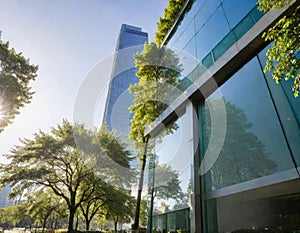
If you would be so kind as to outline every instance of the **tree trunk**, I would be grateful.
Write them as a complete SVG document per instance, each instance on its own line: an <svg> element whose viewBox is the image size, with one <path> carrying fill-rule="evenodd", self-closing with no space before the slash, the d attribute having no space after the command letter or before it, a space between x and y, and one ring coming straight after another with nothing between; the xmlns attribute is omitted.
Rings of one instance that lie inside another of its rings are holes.
<svg viewBox="0 0 300 233"><path fill-rule="evenodd" d="M139 181L139 185L137 196L137 202L136 206L135 217L134 224L132 225L132 229L134 230L138 230L139 228L139 221L140 209L141 199L143 184L144 180L144 176L146 161L147 151L148 139L147 137L145 144L145 146L142 160L141 171Z"/></svg>
<svg viewBox="0 0 300 233"><path fill-rule="evenodd" d="M89 231L91 219L86 218L85 220L86 222L86 231Z"/></svg>
<svg viewBox="0 0 300 233"><path fill-rule="evenodd" d="M72 206L69 210L69 218L68 229L68 233L72 233L73 231L73 227L74 219L76 210L73 206L73 209Z"/></svg>
<svg viewBox="0 0 300 233"><path fill-rule="evenodd" d="M58 218L59 217L55 218L54 229L57 229L58 224L59 220L58 222Z"/></svg>
<svg viewBox="0 0 300 233"><path fill-rule="evenodd" d="M117 233L117 227L118 217L117 219L114 223L115 227L115 233Z"/></svg>
<svg viewBox="0 0 300 233"><path fill-rule="evenodd" d="M75 230L76 229L77 231L79 223L78 214L76 214Z"/></svg>

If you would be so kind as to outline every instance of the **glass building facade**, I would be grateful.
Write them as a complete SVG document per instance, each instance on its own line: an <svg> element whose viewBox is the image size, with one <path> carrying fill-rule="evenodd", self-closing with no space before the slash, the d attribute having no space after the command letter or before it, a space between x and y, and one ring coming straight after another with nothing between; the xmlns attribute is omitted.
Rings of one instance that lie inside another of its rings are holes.
<svg viewBox="0 0 300 233"><path fill-rule="evenodd" d="M181 22L173 27L173 32L166 42L169 47L176 49L183 64L185 57L179 53L189 54L194 58L193 62L183 66L192 70L184 75L180 86L184 96L173 105L171 111L166 110L148 132L151 136L161 127L159 123L171 122L178 128L171 134L165 135L163 129L154 139L155 145L151 153L155 165L149 165L149 186L150 194L153 198L153 231L162 232L192 232L211 233L278 232L291 233L300 232L300 99L294 97L291 90L292 80L276 84L270 73L263 73L266 59L266 51L270 47L261 37L262 32L282 16L298 5L298 0L282 11L273 11L263 14L257 10L256 0L196 0ZM177 180L177 194L173 192L174 176Z"/></svg>
<svg viewBox="0 0 300 233"><path fill-rule="evenodd" d="M133 96L128 91L129 86L138 82L138 78L136 76L137 69L135 67L133 56L134 54L143 50L144 43L148 41L148 33L143 32L141 28L125 24L122 24L116 47L116 51L112 70L112 74L107 97L103 120L103 122L107 124L109 130L116 130L121 136L126 141L128 132L129 132L131 115L128 109L133 101Z"/></svg>

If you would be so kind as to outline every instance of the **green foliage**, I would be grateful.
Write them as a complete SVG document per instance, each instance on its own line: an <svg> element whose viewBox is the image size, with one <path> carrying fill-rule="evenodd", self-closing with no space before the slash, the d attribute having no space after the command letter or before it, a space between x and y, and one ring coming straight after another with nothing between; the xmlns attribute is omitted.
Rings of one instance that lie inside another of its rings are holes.
<svg viewBox="0 0 300 233"><path fill-rule="evenodd" d="M294 85L291 87L295 97L299 96L300 84L300 62L299 58L300 54L300 42L299 38L300 24L300 6L298 6L293 13L289 16L285 16L279 20L276 24L263 34L264 39L269 41L273 41L272 47L268 50L266 54L268 58L265 67L264 72L271 71L273 77L279 84L284 77L285 80L294 79ZM258 0L259 9L264 11L268 11L274 8L283 8L284 4L290 3L292 0L282 0L278 1L264 0Z"/></svg>
<svg viewBox="0 0 300 233"><path fill-rule="evenodd" d="M50 224L47 224L48 222L58 220L58 218L61 223L63 218L66 218L66 211L67 207L61 198L55 195L51 189L47 188L48 189L41 189L34 192L29 192L26 194L27 214L32 218L32 223L36 226L42 227L43 233L47 226L50 227Z"/></svg>
<svg viewBox="0 0 300 233"><path fill-rule="evenodd" d="M167 8L164 9L164 16L159 18L159 20L157 24L158 25L158 29L156 34L155 35L156 43L158 44L162 44L164 40L164 39L169 32L173 26L176 20L178 19L179 15L183 8L187 0L168 0L168 4Z"/></svg>
<svg viewBox="0 0 300 233"><path fill-rule="evenodd" d="M263 11L266 12L274 8L278 8L281 9L285 6L284 5L289 3L293 1L294 0L275 0L277 1L271 0L258 0L258 9Z"/></svg>
<svg viewBox="0 0 300 233"><path fill-rule="evenodd" d="M110 187L110 193L109 198L105 206L104 207L103 211L105 215L106 219L111 220L115 223L115 226L117 226L117 223L130 223L131 220L134 214L135 200L136 199L132 198L126 190L121 190L114 187Z"/></svg>
<svg viewBox="0 0 300 233"><path fill-rule="evenodd" d="M84 126L79 124L73 125L65 119L62 124L52 129L50 133L45 133L41 131L35 134L33 139L25 139L21 141L22 145L14 147L7 157L11 162L1 167L1 178L3 186L8 184L13 188L12 197L22 193L30 188L34 190L36 188L50 188L54 194L62 198L66 203L69 214L69 230L73 229L74 216L76 211L82 203L89 200L95 193L100 194L97 189L102 186L98 185L96 177L104 177L111 182L121 176L121 174L111 178L106 172L113 169L118 170L118 168L110 167L112 159L108 156L123 156L123 158L113 158L117 161L129 167L129 156L128 152L120 146L112 148L117 143L117 139L113 138L113 134L107 133L105 129L97 130L88 130ZM104 146L103 135L111 136ZM128 158L127 163L124 161ZM102 164L102 166L97 165Z"/></svg>
<svg viewBox="0 0 300 233"><path fill-rule="evenodd" d="M38 67L30 64L28 59L23 56L22 53L18 53L13 49L9 48L9 43L1 41L1 31L0 33L0 132L3 131L4 127L11 123L15 116L15 115L19 113L19 109L25 105L25 104L30 103L33 93L29 85L30 81L35 80L37 73Z"/></svg>
<svg viewBox="0 0 300 233"><path fill-rule="evenodd" d="M148 217L148 213L147 210L148 212L147 200L142 199L141 202L140 208L140 212L139 221L141 226L147 226Z"/></svg>
<svg viewBox="0 0 300 233"><path fill-rule="evenodd" d="M82 202L80 206L81 212L85 219L86 227L87 232L91 221L96 215L96 214L105 216L105 219L113 220L119 222L130 222L132 215L133 207L133 203L134 203L132 199L129 195L127 191L121 189L110 185L97 177L90 182L94 184L93 192L86 201Z"/></svg>
<svg viewBox="0 0 300 233"><path fill-rule="evenodd" d="M135 97L133 105L129 108L130 112L134 113L130 130L129 137L134 140L136 144L141 145L145 142L144 134L145 128L153 122L166 108L170 102L167 98L178 83L181 70L181 66L179 64L179 60L173 51L164 47L161 47L152 42L153 43L145 43L143 51L135 55L135 64L138 69L137 76L140 79L138 83L130 86L129 91L133 93Z"/></svg>
<svg viewBox="0 0 300 233"><path fill-rule="evenodd" d="M7 207L2 210L1 217L1 222L9 224L10 227L17 227L19 226L24 227L25 225L29 225L30 219L29 215L27 213L27 207L25 203L17 203L16 205Z"/></svg>
<svg viewBox="0 0 300 233"><path fill-rule="evenodd" d="M162 199L169 199L171 198L175 200L183 200L184 195L181 188L180 184L179 175L177 171L173 170L170 166L166 164L162 164L162 165L157 166L155 170L156 175L155 176L155 182L158 186L156 189L156 197ZM159 186L162 184L164 186Z"/></svg>
<svg viewBox="0 0 300 233"><path fill-rule="evenodd" d="M129 107L130 112L134 113L129 134L129 138L133 139L134 144L139 151L139 155L143 154L142 157L141 172L139 180L139 188L137 200L137 206L136 210L135 221L132 229L137 230L139 226L138 226L141 197L141 193L143 184L145 164L146 164L147 144L148 139L144 137L146 127L152 123L166 108L170 102L168 98L178 83L181 70L178 58L172 50L159 46L155 43L145 43L143 51L135 55L135 62L137 69L138 67L137 77L140 78L139 83L130 86L129 91L133 93L135 97L133 105ZM176 124L169 128L169 132L176 128ZM144 152L140 149L145 145Z"/></svg>

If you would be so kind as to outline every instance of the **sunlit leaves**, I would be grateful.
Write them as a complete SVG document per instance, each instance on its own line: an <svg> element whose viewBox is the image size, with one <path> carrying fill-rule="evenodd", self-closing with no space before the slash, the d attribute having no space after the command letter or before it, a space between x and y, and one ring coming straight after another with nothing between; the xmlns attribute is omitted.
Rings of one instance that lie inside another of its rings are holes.
<svg viewBox="0 0 300 233"><path fill-rule="evenodd" d="M167 8L164 9L164 16L160 18L157 24L158 29L156 35L155 33L156 43L161 44L170 30L173 26L176 20L179 16L179 14L183 8L183 7L186 2L186 0L169 0Z"/></svg>
<svg viewBox="0 0 300 233"><path fill-rule="evenodd" d="M126 179L125 185L131 181L129 176L117 172L123 165L127 170L129 167L129 153L118 140L112 132L107 132L106 128L92 130L86 129L84 125L80 124L74 125L64 119L62 124L51 129L50 133L40 132L34 134L33 139L27 139L21 140L22 144L13 148L7 157L11 162L1 167L1 175L2 185L10 185L12 188L12 195L16 196L25 192L30 188L35 189L47 188L51 189L53 193L63 199L66 204L69 211L69 231L73 226L74 214L81 204L89 200L95 195L100 196L100 191L96 190L107 186L105 182L112 184L123 183L117 181ZM111 166L112 162L117 165Z"/></svg>
<svg viewBox="0 0 300 233"><path fill-rule="evenodd" d="M0 104L1 108L0 127L0 132L3 131L4 127L11 123L15 116L15 115L19 113L19 109L30 102L33 94L29 85L30 82L36 79L38 67L29 63L29 60L25 59L22 53L18 53L13 49L9 48L9 42L3 42L0 37Z"/></svg>
<svg viewBox="0 0 300 233"><path fill-rule="evenodd" d="M284 5L289 3L293 1L294 0L258 0L258 9L263 11L266 12L274 8L278 8L282 9L284 6Z"/></svg>
<svg viewBox="0 0 300 233"><path fill-rule="evenodd" d="M137 76L140 79L138 84L131 85L129 89L135 96L134 103L129 109L134 115L131 121L131 126L129 136L132 139L138 144L143 144L145 128L153 122L168 106L168 102L167 97L179 82L179 78L181 70L178 57L176 55L173 51L165 47L161 47L155 43L144 44L144 49L142 52L135 55L135 64L138 69Z"/></svg>
<svg viewBox="0 0 300 233"><path fill-rule="evenodd" d="M300 6L298 6L293 13L289 16L285 16L279 20L276 24L263 34L264 39L269 41L273 41L272 47L268 50L266 54L268 58L263 72L271 71L273 77L279 84L283 79L287 80L294 79L294 83L292 87L293 92L295 97L299 96L300 84L300 72L299 74L300 66L300 41L299 37L300 25ZM268 11L274 8L283 8L285 4L292 2L289 0L272 1L270 0L259 0L259 9L264 11Z"/></svg>

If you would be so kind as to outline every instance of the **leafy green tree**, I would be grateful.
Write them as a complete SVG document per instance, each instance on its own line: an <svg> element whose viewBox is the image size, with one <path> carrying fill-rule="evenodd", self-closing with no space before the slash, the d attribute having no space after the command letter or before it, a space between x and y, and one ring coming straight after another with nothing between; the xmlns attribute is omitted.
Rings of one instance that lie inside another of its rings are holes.
<svg viewBox="0 0 300 233"><path fill-rule="evenodd" d="M50 216L48 220L48 228L53 229L58 229L67 228L68 224L68 208L65 202L63 202L59 201L59 204L54 210Z"/></svg>
<svg viewBox="0 0 300 233"><path fill-rule="evenodd" d="M99 213L95 216L95 220L98 225L99 225L100 229L104 231L109 223L109 220L107 219L103 213Z"/></svg>
<svg viewBox="0 0 300 233"><path fill-rule="evenodd" d="M183 9L184 5L186 4L187 0L168 0L168 4L167 8L164 9L164 16L159 18L159 20L157 24L158 28L158 29L155 35L156 42L159 44L163 43L165 38L169 32L173 27L176 20L180 21L184 18L183 17L179 17L180 13ZM187 8L185 12L188 12L192 5L194 1L194 0L190 1L187 2L189 2L187 6ZM180 23L179 21L178 24Z"/></svg>
<svg viewBox="0 0 300 233"><path fill-rule="evenodd" d="M294 79L294 83L292 87L293 92L295 97L299 96L300 84L300 58L300 42L299 38L300 24L300 6L298 6L291 15L285 16L279 20L276 24L263 34L264 39L269 41L273 41L272 47L268 50L266 55L268 57L264 71L271 71L273 77L279 84L283 79L287 80ZM259 9L265 12L269 11L274 8L278 8L282 9L284 5L292 2L292 0L279 0L275 1L271 0L258 0Z"/></svg>
<svg viewBox="0 0 300 233"><path fill-rule="evenodd" d="M88 199L80 204L80 207L81 213L85 221L86 229L88 232L89 230L91 221L101 209L109 201L109 197L111 194L109 187L109 185L105 182L97 177L94 176L89 178L89 180L81 186L85 188L82 189L85 190L89 187L89 191L91 192Z"/></svg>
<svg viewBox="0 0 300 233"><path fill-rule="evenodd" d="M156 167L155 170L156 175L155 176L155 183L157 186L155 194L157 198L163 199L167 199L182 200L184 196L183 192L181 188L180 183L178 172L172 169L169 165L165 164L161 164Z"/></svg>
<svg viewBox="0 0 300 233"><path fill-rule="evenodd" d="M133 105L131 105L129 109L134 114L131 124L129 136L137 145L142 145L146 140L144 136L145 128L151 124L168 106L171 102L168 98L171 92L175 90L176 86L179 82L180 73L182 69L177 56L174 51L165 47L162 47L153 42L144 45L144 49L141 53L137 53L134 57L136 66L139 69L136 75L139 79L139 83L129 86L129 91L134 94L135 99Z"/></svg>
<svg viewBox="0 0 300 233"><path fill-rule="evenodd" d="M2 209L4 210L1 220L1 222L9 224L10 227L25 227L26 225L30 225L30 217L27 213L27 208L26 203L21 203L23 202L19 203L15 204L17 205L7 207L7 208Z"/></svg>
<svg viewBox="0 0 300 233"><path fill-rule="evenodd" d="M138 229L139 225L139 215L141 198L146 160L148 139L144 135L146 127L152 123L168 106L168 98L179 82L179 78L181 70L181 66L179 64L179 59L173 51L165 47L162 47L153 42L144 45L144 49L141 53L137 53L134 57L136 66L138 68L137 77L140 79L138 83L130 86L128 90L134 94L134 103L129 109L134 115L131 121L131 126L129 134L129 138L132 139L136 147L139 151L139 155L141 160L141 171L139 179L136 211L133 229ZM141 149L145 144L144 151Z"/></svg>
<svg viewBox="0 0 300 233"><path fill-rule="evenodd" d="M1 41L1 31L0 34L0 132L3 131L4 127L11 123L15 116L15 115L19 113L19 109L26 104L30 103L33 93L29 85L30 82L36 79L38 67L30 64L29 60L24 57L22 53L18 53L13 49L9 48L9 43Z"/></svg>
<svg viewBox="0 0 300 233"><path fill-rule="evenodd" d="M133 176L130 171L130 167L129 162L131 160L129 151L125 149L126 146L115 136L114 132L108 131L107 126L104 125L99 131L96 139L111 160L107 160L105 157L97 161L102 164L98 166L102 169L100 169L100 175L98 169L94 170L97 172L90 174L89 178L85 180L80 190L88 190L89 198L85 201L80 204L80 209L84 219L86 226L86 230L89 230L91 221L99 211L109 205L114 196L117 192L113 192L114 188L113 186L108 184L113 184L118 187L126 189L129 189L133 178ZM115 168L113 163L119 164L116 168L124 168L120 172L116 172Z"/></svg>
<svg viewBox="0 0 300 233"><path fill-rule="evenodd" d="M28 194L26 202L28 203L27 213L32 219L34 224L42 227L42 231L43 233L46 228L48 220L56 214L55 210L59 208L62 204L63 200L54 194L52 190L48 188L49 189L42 189L37 191L33 193Z"/></svg>
<svg viewBox="0 0 300 233"><path fill-rule="evenodd" d="M157 24L158 25L158 29L156 35L155 33L156 42L161 45L165 37L170 30L173 26L176 20L184 5L185 1L183 0L169 0L167 8L164 9L164 16L159 18L159 20Z"/></svg>
<svg viewBox="0 0 300 233"><path fill-rule="evenodd" d="M181 198L177 200L176 201L175 206L174 204L173 209L181 209L186 208L188 207L190 203L190 199L193 192L192 187L192 183L190 179L187 187L186 192L184 192Z"/></svg>
<svg viewBox="0 0 300 233"><path fill-rule="evenodd" d="M41 131L35 134L33 139L26 139L22 140L23 145L15 147L7 157L11 162L1 168L1 178L4 184L10 184L15 195L23 192L30 187L35 188L48 187L58 196L64 199L67 205L69 213L69 218L68 231L73 231L74 216L81 203L87 201L93 193L94 186L87 185L89 177L96 175L100 176L100 172L106 169L113 169L113 167L97 167L102 161L104 165L107 165L106 160L109 160L110 150L114 151L114 148L106 148L104 150L98 140L102 131L93 130L87 130L82 124L73 125L64 119L63 123L56 128L52 128L51 133L45 133ZM128 156L128 152L124 148L122 153L118 153L113 156ZM121 158L117 160L124 162ZM106 149L108 153L104 153Z"/></svg>
<svg viewBox="0 0 300 233"><path fill-rule="evenodd" d="M114 229L117 233L117 227L118 223L122 224L124 223L128 223L130 222L132 218L134 213L135 199L132 198L126 190L121 190L114 187L111 187L110 192L110 197L104 209L105 216L108 220L112 220L114 223Z"/></svg>
<svg viewBox="0 0 300 233"><path fill-rule="evenodd" d="M142 227L146 227L147 226L148 216L148 211L147 200L143 199L141 201L140 209L139 222Z"/></svg>

